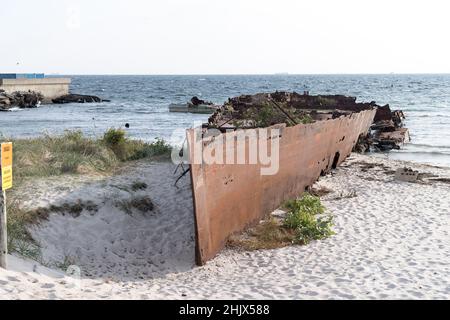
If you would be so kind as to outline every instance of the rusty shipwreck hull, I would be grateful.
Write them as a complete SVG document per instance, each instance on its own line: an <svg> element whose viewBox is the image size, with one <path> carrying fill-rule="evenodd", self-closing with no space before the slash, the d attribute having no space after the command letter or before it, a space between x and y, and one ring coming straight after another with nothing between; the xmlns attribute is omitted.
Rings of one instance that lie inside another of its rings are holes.
<svg viewBox="0 0 450 320"><path fill-rule="evenodd" d="M240 232L257 223L265 216L281 206L284 201L297 197L316 181L320 176L342 163L351 153L360 136L368 133L376 113L376 107L342 116L338 118L290 127L282 126L281 133L277 138L279 139L279 171L274 175L261 176L262 164L219 164L191 163L191 174L194 202L196 230L196 261L198 265L203 265L223 249L230 235ZM194 158L196 137L195 129L187 130L190 160ZM236 147L224 146L224 154L236 153ZM235 132L226 132L224 137L234 141ZM246 149L248 155L249 144ZM261 129L250 129L257 131Z"/></svg>

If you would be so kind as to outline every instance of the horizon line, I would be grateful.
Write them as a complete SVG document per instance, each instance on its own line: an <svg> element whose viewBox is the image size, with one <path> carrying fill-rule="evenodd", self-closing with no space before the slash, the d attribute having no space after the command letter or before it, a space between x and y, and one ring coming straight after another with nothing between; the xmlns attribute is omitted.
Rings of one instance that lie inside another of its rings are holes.
<svg viewBox="0 0 450 320"><path fill-rule="evenodd" d="M98 73L43 73L46 75L51 76L55 76L59 75L63 76L67 75L68 76L320 76L324 75L335 76L343 76L350 75L348 76L369 75L450 75L450 72L429 73L427 72L423 73L419 72L407 73L397 73L394 72L390 73L197 73L188 73L184 74L178 73L153 73L144 74L122 73L104 73L106 74Z"/></svg>

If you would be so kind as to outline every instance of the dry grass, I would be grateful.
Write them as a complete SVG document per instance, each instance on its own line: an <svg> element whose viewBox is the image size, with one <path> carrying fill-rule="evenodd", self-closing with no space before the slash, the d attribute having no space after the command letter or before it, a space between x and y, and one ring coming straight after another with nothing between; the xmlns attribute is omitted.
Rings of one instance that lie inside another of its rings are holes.
<svg viewBox="0 0 450 320"><path fill-rule="evenodd" d="M7 222L8 238L8 251L12 253L16 253L24 257L40 262L42 262L42 258L39 244L34 241L26 226L30 223L35 221L36 217L28 212L21 210L16 202L12 201L8 201L8 218Z"/></svg>
<svg viewBox="0 0 450 320"><path fill-rule="evenodd" d="M295 232L291 229L285 228L282 222L272 217L271 218L263 222L255 227L248 230L243 234L237 235L233 235L228 242L228 247L243 250L249 251L273 249L285 247L291 245L295 238Z"/></svg>
<svg viewBox="0 0 450 320"><path fill-rule="evenodd" d="M72 203L65 203L61 205L51 205L50 207L44 208L43 207L28 211L28 213L30 216L42 219L47 219L50 213L59 213L64 215L67 213L71 215L75 218L79 217L84 210L91 212L98 212L98 205L97 205L91 201L84 202L81 200L76 201L78 202Z"/></svg>
<svg viewBox="0 0 450 320"><path fill-rule="evenodd" d="M74 203L65 203L61 205L52 205L48 207L40 207L35 209L29 210L25 210L20 208L17 202L15 202L11 205L9 203L8 210L8 216L9 220L16 218L18 218L26 224L38 224L40 221L48 219L51 213L58 213L64 215L69 214L75 218L79 217L84 210L93 213L98 212L99 209L97 205L91 201L82 202L84 201L80 200ZM11 207L13 208L11 211Z"/></svg>
<svg viewBox="0 0 450 320"><path fill-rule="evenodd" d="M146 190L148 187L149 186L145 183L140 181L137 181L132 184L131 189L135 192L142 190Z"/></svg>
<svg viewBox="0 0 450 320"><path fill-rule="evenodd" d="M65 174L88 173L105 173L115 168L118 164L118 160L112 150L103 145L99 141L84 137L80 133L74 132L68 132L61 136L53 136L47 135L37 138L13 140L14 152L14 174L17 181L28 178L53 176Z"/></svg>
<svg viewBox="0 0 450 320"><path fill-rule="evenodd" d="M56 176L67 174L110 174L123 162L149 158L159 160L170 159L171 147L162 140L158 139L152 143L129 139L119 130L110 129L102 139L93 139L85 136L79 131L68 131L62 135L56 136L46 135L36 138L12 140L14 148L14 176L16 184L30 178ZM120 131L118 141L113 135Z"/></svg>

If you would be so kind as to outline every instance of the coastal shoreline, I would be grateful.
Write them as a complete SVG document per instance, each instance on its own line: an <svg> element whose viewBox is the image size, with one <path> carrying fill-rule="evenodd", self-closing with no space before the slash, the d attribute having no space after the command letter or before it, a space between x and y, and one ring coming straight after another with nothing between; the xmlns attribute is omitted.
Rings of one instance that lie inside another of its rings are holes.
<svg viewBox="0 0 450 320"><path fill-rule="evenodd" d="M310 75L292 75L287 76L244 76L234 75L214 76L210 75L184 76L72 76L71 91L92 95L111 100L111 103L91 104L44 105L36 109L22 109L16 112L5 112L0 115L0 135L13 138L41 136L45 132L54 135L63 134L65 130L82 130L85 135L100 136L111 127L119 128L129 123L130 127L127 132L131 138L151 142L157 137L162 138L171 143L183 143L186 129L199 122L204 123L208 117L204 115L169 113L168 107L172 103L184 103L196 95L201 99L223 104L230 97L235 97L241 94L251 94L281 90L301 92L308 89L311 94L331 94L336 93L357 97L359 101L375 101L380 105L389 104L394 109L402 109L407 117L405 124L410 130L412 137L412 142L399 151L405 160L414 160L420 157L427 162L437 162L450 166L449 144L450 132L441 129L450 126L448 102L450 77L446 75ZM181 128L179 135L173 136L173 128Z"/></svg>
<svg viewBox="0 0 450 320"><path fill-rule="evenodd" d="M450 168L399 161L393 161L365 155L353 154L343 165L318 182L315 187L325 187L333 191L321 199L335 221L335 236L303 246L293 246L280 249L248 252L226 249L204 267L195 267L192 198L189 179L184 180L179 190L172 185L173 164L140 161L134 169L127 173L87 184L74 181L68 185L53 183L46 189L44 181L35 187L41 191L30 204L43 205L56 202L99 199L99 211L94 215L84 212L78 217L53 213L33 229L32 233L40 242L45 259L61 259L65 254L74 256L74 263L80 267L81 278L65 277L63 273L17 257L12 257L11 270L0 270L0 297L8 299L22 298L41 299L240 299L448 299L450 292L448 277L450 261L446 249L450 239L449 213L450 209L448 183L436 181L421 183L396 182L392 173L397 169L407 167L442 178L450 178ZM113 195L118 199L130 197L130 192L121 189L131 179L144 179L149 189L137 191L138 195L148 195L156 204L158 214L145 217L135 212L130 216L119 211L107 201ZM124 227L132 222L132 227Z"/></svg>

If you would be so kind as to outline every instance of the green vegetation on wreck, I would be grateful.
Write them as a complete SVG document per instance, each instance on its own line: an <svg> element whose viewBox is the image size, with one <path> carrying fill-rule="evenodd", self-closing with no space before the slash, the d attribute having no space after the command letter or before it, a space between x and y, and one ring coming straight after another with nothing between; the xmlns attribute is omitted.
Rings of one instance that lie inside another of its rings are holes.
<svg viewBox="0 0 450 320"><path fill-rule="evenodd" d="M98 139L86 137L79 131L67 131L62 135L45 135L41 137L25 139L13 139L14 151L14 179L19 182L27 178L46 177L67 174L89 174L110 173L122 163L146 158L156 160L163 160L170 159L171 147L161 138L152 143L127 138L125 131L120 129L109 129L102 138Z"/></svg>
<svg viewBox="0 0 450 320"><path fill-rule="evenodd" d="M232 109L232 106L228 106L228 112L231 112L231 117L235 118L231 123L237 128L247 127L256 128L260 128L269 127L278 124L285 123L288 127L297 125L298 124L307 124L314 123L314 119L308 112L290 107L282 103L278 103L281 109L276 108L273 104L267 102L247 108L243 111L237 111Z"/></svg>

